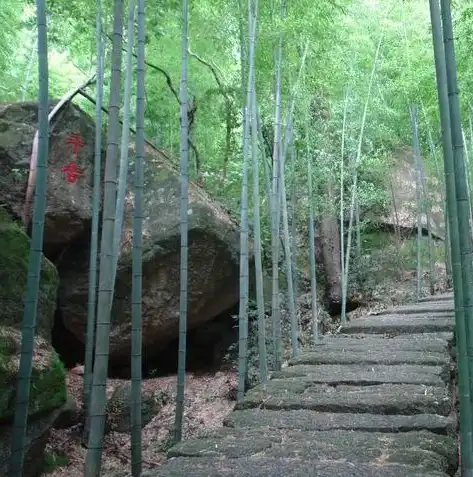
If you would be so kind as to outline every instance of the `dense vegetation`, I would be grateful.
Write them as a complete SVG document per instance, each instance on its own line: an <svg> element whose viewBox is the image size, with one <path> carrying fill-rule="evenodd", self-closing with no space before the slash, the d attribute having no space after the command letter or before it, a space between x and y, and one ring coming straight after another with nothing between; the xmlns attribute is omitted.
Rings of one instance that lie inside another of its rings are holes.
<svg viewBox="0 0 473 477"><path fill-rule="evenodd" d="M310 2L302 1L292 2L282 25L276 5L271 2L260 5L256 68L257 96L262 118L262 129L269 145L272 141L274 98L274 46L278 31L282 28L285 36L282 98L286 112L305 41L310 41L305 78L298 92L299 119L303 116L304 103L311 102L313 142L311 146L318 166L314 168L315 187L319 192L319 205L326 203L327 192L324 186L339 165L344 89L348 88L347 149L350 158L356 149L363 107L366 98L372 63L379 38L383 35L379 61L367 117L360 180L360 201L362 206L382 206L386 199L384 191L376 185L387 166L394 147L411 143L408 106L411 99L422 103L421 130L423 148L428 151L427 135L430 128L436 144L440 140L428 9L424 1L386 2L362 0ZM239 22L246 22L246 15L240 16L238 2L197 1L191 5L189 43L192 54L189 60L190 131L195 149L191 153L191 173L237 213L241 174L241 62ZM179 50L180 13L179 2L167 1L148 8L146 50L147 71L146 88L146 137L178 158L179 130L179 105L177 99L180 73ZM95 11L86 0L63 1L56 0L49 3L50 96L59 97L88 78L95 70ZM35 48L35 8L30 1L4 0L0 17L0 66L2 73L0 101L36 98L37 74ZM468 2L459 2L455 12L455 24L458 38L457 51L465 125L468 117L473 74L469 59L472 43L471 19L472 9ZM111 24L111 5L108 1L104 25L110 38ZM305 182L302 156L295 175ZM93 105L83 98L78 98L84 108L92 113ZM427 158L427 168L434 169L433 161ZM303 121L299 121L299 138L303 132ZM111 75L107 71L105 93ZM111 41L105 46L109 58ZM94 96L93 86L88 90Z"/></svg>
<svg viewBox="0 0 473 477"><path fill-rule="evenodd" d="M292 356L299 353L301 324L297 312L297 242L303 236L303 250L309 247L313 340L319 337L315 278L314 215L320 229L329 311L346 322L348 264L353 253L358 277L364 265L360 231L363 226L367 246L378 219L391 212L389 182L393 157L407 145L413 144L418 222L417 273L417 298L421 298L421 190L426 188L424 169L443 183L439 145L443 139L446 161L456 175L459 224L452 232L454 280L457 286L463 280L469 298L471 273L459 273L460 250L463 267L472 254L469 233L471 210L470 195L463 167L461 119L470 126L463 137L468 167L473 151L472 110L468 93L473 80L469 59L472 8L467 2L456 4L455 21L463 119L451 112L453 148L444 144L450 128L442 114L443 135L441 139L429 12L424 2L384 2L373 0L282 1L258 5L256 0L232 2L201 0L190 5L170 0L144 10L144 0L139 0L136 20L133 0L97 1L97 11L85 0L38 2L6 0L0 13L0 101L36 100L39 82L39 120L36 165L31 168L23 219L27 228L30 186L36 187L15 423L12 451L13 476L21 476L34 339L37 294L42 256L48 138L47 97L61 98L76 87L77 102L100 122L102 87L108 122L103 207L100 203L100 183L95 178L90 260L89 307L86 342L84 405L87 417L83 436L89 440L85 475L94 477L100 474L105 419L111 315L122 233L128 157L124 146L136 139L133 168L131 403L133 476L141 472L141 423L143 259L142 202L149 177L144 178L145 139L168 153L177 170L180 161L180 293L177 403L174 441L182 440L188 307L189 199L188 175L240 220L240 263L238 399L242 399L248 380L248 355L257 348L261 381L268 379L268 367L280 371L285 351L280 334L290 335ZM253 252L256 274L257 342L248 353L249 265ZM265 271L272 270L271 339L265 337L268 300L263 298L262 244ZM433 257L429 212L434 204L426 204L430 279L439 257ZM279 272L284 269L287 314L280 320ZM136 138L124 136L119 163L118 158L121 121L136 128ZM456 100L455 85L449 76L450 109ZM124 30L123 6L129 3L129 27ZM444 207L443 186L434 206ZM129 49L138 23L138 44ZM454 65L446 43L448 71ZM98 144L95 153L97 172L101 150ZM101 73L101 51L104 55L104 85ZM98 243L99 208L103 214ZM453 187L447 187L449 198L454 196ZM148 163L147 173L158 175ZM137 59L137 69L132 68L132 56ZM97 271L97 248L101 257Z"/></svg>

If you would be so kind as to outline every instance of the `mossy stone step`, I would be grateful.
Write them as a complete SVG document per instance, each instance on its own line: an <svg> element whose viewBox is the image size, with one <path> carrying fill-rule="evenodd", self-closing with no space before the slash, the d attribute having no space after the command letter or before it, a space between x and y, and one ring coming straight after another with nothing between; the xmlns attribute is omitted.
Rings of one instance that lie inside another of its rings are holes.
<svg viewBox="0 0 473 477"><path fill-rule="evenodd" d="M360 413L400 415L421 414L436 414L448 416L452 410L452 398L445 387L408 384L387 384L368 386L351 386L341 385L334 387L303 382L297 379L271 380L250 390L235 408L239 410L259 407L269 409L289 410L294 409L308 409L320 412Z"/></svg>
<svg viewBox="0 0 473 477"><path fill-rule="evenodd" d="M435 314L426 314L422 316L409 315L405 314L380 315L380 316L373 315L363 318L355 320L343 326L341 330L344 334L356 334L360 333L379 334L390 334L394 335L445 332L454 332L454 318L452 313L437 313Z"/></svg>
<svg viewBox="0 0 473 477"><path fill-rule="evenodd" d="M388 464L406 464L420 467L426 470L441 470L448 473L458 467L458 452L456 439L452 436L443 436L424 431L393 434L362 432L349 432L341 430L329 431L308 431L271 428L224 428L209 433L204 437L181 442L169 450L168 457L223 457L231 459L253 456L283 458L295 458L303 456L309 461L334 460L343 460L355 463L373 463L381 461Z"/></svg>
<svg viewBox="0 0 473 477"><path fill-rule="evenodd" d="M297 458L253 457L230 459L212 457L190 458L183 457L171 459L154 471L147 473L150 477L295 477L393 477L448 477L447 473L440 471L424 470L420 467L398 464L389 464L384 462L374 463L359 463L355 465L350 462L336 461L325 461L313 462L303 456Z"/></svg>
<svg viewBox="0 0 473 477"><path fill-rule="evenodd" d="M448 375L444 367L440 366L408 365L382 365L374 364L370 366L366 366L366 364L324 364L316 366L301 364L287 367L280 371L272 373L272 379L279 379L296 378L306 383L326 383L330 385L348 384L364 386L376 384L390 383L397 384L420 384L437 386L441 386Z"/></svg>
<svg viewBox="0 0 473 477"><path fill-rule="evenodd" d="M224 425L228 427L242 428L253 427L323 431L334 429L372 432L393 433L425 430L444 435L455 435L457 427L457 419L455 415L443 416L436 414L387 415L364 413L360 414L316 412L304 409L296 410L275 410L254 408L243 410L234 410L225 420Z"/></svg>

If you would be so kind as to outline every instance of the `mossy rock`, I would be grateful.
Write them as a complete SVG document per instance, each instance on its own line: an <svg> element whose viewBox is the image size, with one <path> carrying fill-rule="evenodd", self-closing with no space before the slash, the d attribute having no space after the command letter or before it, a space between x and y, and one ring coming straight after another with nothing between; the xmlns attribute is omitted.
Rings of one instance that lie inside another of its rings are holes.
<svg viewBox="0 0 473 477"><path fill-rule="evenodd" d="M4 208L0 206L0 304L0 326L9 326L20 329L24 311L24 300L26 289L30 248L30 240L18 224L14 222ZM59 281L57 270L52 263L43 256L41 271L37 313L37 333L46 339L50 340L54 319Z"/></svg>
<svg viewBox="0 0 473 477"><path fill-rule="evenodd" d="M50 412L63 406L67 399L65 369L57 354L46 340L40 337L36 337L30 388L29 405L29 416L37 415ZM20 357L21 343L21 332L13 328L0 326L0 381L2 385L0 389L0 422L9 420L14 416L15 396Z"/></svg>
<svg viewBox="0 0 473 477"><path fill-rule="evenodd" d="M127 433L131 431L131 417L130 413L131 399L131 387L128 383L117 387L108 401L106 410L107 414L106 418L107 430L122 433ZM141 404L141 426L144 427L159 413L162 408L169 400L169 396L165 391L153 392L142 391Z"/></svg>

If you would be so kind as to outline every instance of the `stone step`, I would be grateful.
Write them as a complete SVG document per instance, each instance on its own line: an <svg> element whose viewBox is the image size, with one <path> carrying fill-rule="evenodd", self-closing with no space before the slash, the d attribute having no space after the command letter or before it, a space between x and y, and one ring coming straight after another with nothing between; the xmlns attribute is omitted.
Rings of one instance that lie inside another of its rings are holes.
<svg viewBox="0 0 473 477"><path fill-rule="evenodd" d="M454 311L453 302L445 301L441 302L433 302L417 303L405 305L397 306L389 309L381 310L372 314L377 316L395 314L421 314L421 315L437 313L444 313L451 314L453 317Z"/></svg>
<svg viewBox="0 0 473 477"><path fill-rule="evenodd" d="M183 457L169 460L160 467L148 474L149 477L293 477L391 477L448 477L447 473L439 471L425 470L419 467L397 464L387 464L381 461L377 463L359 463L355 465L350 462L336 461L325 461L313 462L302 456L298 458L282 458L253 456L248 458L232 459L224 459L212 457L187 458ZM363 452L363 448L358 451Z"/></svg>
<svg viewBox="0 0 473 477"><path fill-rule="evenodd" d="M344 364L326 365L324 364L316 366L302 364L287 367L280 371L272 373L272 379L280 379L295 378L306 383L326 383L332 385L346 384L363 386L370 385L387 383L402 384L422 384L436 386L442 386L449 376L449 374L445 367L439 366L405 365L381 365L375 364L371 366L356 364Z"/></svg>
<svg viewBox="0 0 473 477"><path fill-rule="evenodd" d="M420 317L409 315L384 315L376 316L374 315L355 320L342 327L341 331L345 334L356 334L360 333L365 334L389 334L393 335L426 333L447 332L454 332L454 319L451 314L439 313L434 315L427 315Z"/></svg>
<svg viewBox="0 0 473 477"><path fill-rule="evenodd" d="M381 334L348 334L330 335L326 336L315 345L309 348L300 350L301 354L311 351L330 348L339 350L364 351L365 349L376 350L387 350L412 351L435 352L447 352L453 339L453 333L449 332L439 333L424 333L404 335L388 336Z"/></svg>
<svg viewBox="0 0 473 477"><path fill-rule="evenodd" d="M344 349L340 350L328 348L326 349L314 349L314 351L301 354L289 360L289 365L294 365L305 364L309 365L332 364L381 364L386 365L409 364L439 366L443 366L449 362L449 355L445 352L438 353L434 352L391 350L388 346L383 349L360 349L355 352L351 349Z"/></svg>
<svg viewBox="0 0 473 477"><path fill-rule="evenodd" d="M353 463L369 463L382 462L386 464L407 464L427 470L450 472L456 470L458 463L458 451L456 437L437 435L427 431L410 432L399 434L389 433L349 432L340 430L330 431L307 431L270 428L234 428L224 428L208 433L203 437L182 442L169 450L168 457L216 457L232 459L254 456L280 458L297 458L302 456L311 462L344 460Z"/></svg>
<svg viewBox="0 0 473 477"><path fill-rule="evenodd" d="M304 382L298 379L271 380L250 390L240 402L236 404L235 409L240 410L261 407L261 408L281 410L307 409L320 412L349 413L392 414L406 415L417 414L436 414L448 416L452 410L452 398L445 387L410 384L387 384L368 386L355 386L339 385L335 387Z"/></svg>
<svg viewBox="0 0 473 477"><path fill-rule="evenodd" d="M453 304L454 297L453 293L444 293L446 294L435 295L419 298L419 303L433 302L438 301L452 301Z"/></svg>
<svg viewBox="0 0 473 477"><path fill-rule="evenodd" d="M338 413L314 412L306 409L281 411L255 408L257 409L235 410L225 420L224 425L228 427L240 428L253 427L323 431L334 430L338 429L347 431L351 430L372 432L393 433L426 430L437 434L450 435L455 435L457 427L457 420L456 415L442 416L435 414L394 415Z"/></svg>

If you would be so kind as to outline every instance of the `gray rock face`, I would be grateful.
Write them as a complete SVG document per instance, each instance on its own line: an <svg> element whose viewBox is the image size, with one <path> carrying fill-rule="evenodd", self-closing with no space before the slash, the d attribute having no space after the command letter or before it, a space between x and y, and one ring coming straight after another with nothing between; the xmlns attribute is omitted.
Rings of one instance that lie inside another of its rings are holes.
<svg viewBox="0 0 473 477"><path fill-rule="evenodd" d="M154 477L287 477L334 477L446 477L454 474L458 467L457 424L451 392L451 358L450 348L453 336L444 320L451 318L433 319L430 315L406 314L396 309L393 315L373 317L358 320L342 329L342 335L327 337L323 342L289 361L288 367L272 375L271 380L250 390L225 421L223 429L209 432L200 439L186 440L170 449L168 462L150 474ZM393 336L384 334L387 319L391 330L402 330ZM360 334L348 332L357 325ZM420 332L422 322L428 332ZM416 325L408 326L413 319Z"/></svg>
<svg viewBox="0 0 473 477"><path fill-rule="evenodd" d="M60 279L59 306L64 326L80 342L85 342L87 312L90 226L91 221L95 127L91 118L75 105L66 105L51 123L46 216L44 240L46 255L50 253L57 257ZM180 230L180 191L179 172L164 152L148 147L146 151L145 170L143 241L143 354L145 359L178 337ZM195 328L222 313L238 302L239 284L239 231L237 225L220 205L216 203L195 183L189 183L189 216L188 329ZM37 123L37 103L18 103L0 106L0 203L18 217L23 216L28 178L29 165ZM133 193L129 187L127 198L113 306L110 339L110 359L117 362L129 361L131 329L131 264ZM134 153L132 147L129 154L132 162Z"/></svg>
<svg viewBox="0 0 473 477"><path fill-rule="evenodd" d="M395 227L410 229L417 228L417 218L415 193L416 187L416 174L414 156L413 151L411 147L406 147L395 152L393 159L393 166L390 174L387 174L387 190L391 190L391 211L386 217L382 218L382 223ZM441 189L441 185L436 177L430 177L426 175L428 194L427 200L432 204L430 220L433 234L438 237L445 238L445 224L444 219ZM421 221L423 228L426 229L427 223L427 218L425 214L422 214Z"/></svg>
<svg viewBox="0 0 473 477"><path fill-rule="evenodd" d="M50 129L48 172L44 242L46 246L56 250L77 238L86 230L87 223L91 218L91 207L93 176L94 124L78 107L66 106L57 116ZM33 141L37 125L37 102L0 105L0 203L7 204L17 216L22 217L28 178L29 164L33 146ZM73 182L67 181L74 178L69 173L71 161L76 164L78 174Z"/></svg>
<svg viewBox="0 0 473 477"><path fill-rule="evenodd" d="M180 269L180 254L179 175L166 158L148 148L145 162L147 183L145 189L143 235L143 351L145 358L151 355L178 336ZM238 303L239 281L239 233L236 225L224 210L195 185L191 184L189 188L189 210L188 329L196 328ZM112 312L112 324L110 336L110 360L128 363L131 344L131 293L132 197L129 193L126 207ZM71 248L63 255L59 268L61 279L59 302L65 327L75 335L81 342L85 342L88 286L88 246L79 249Z"/></svg>

